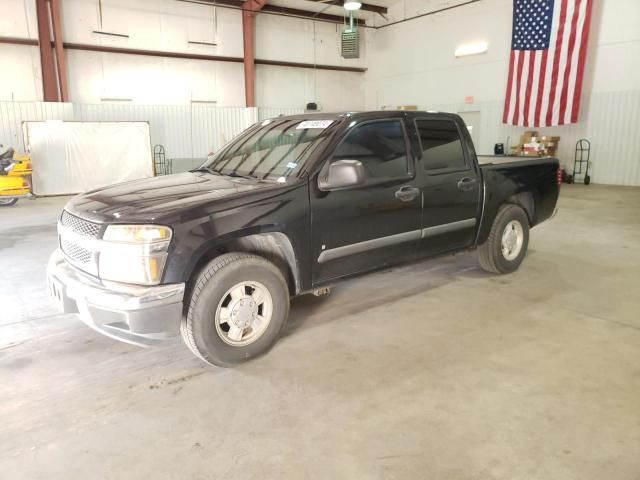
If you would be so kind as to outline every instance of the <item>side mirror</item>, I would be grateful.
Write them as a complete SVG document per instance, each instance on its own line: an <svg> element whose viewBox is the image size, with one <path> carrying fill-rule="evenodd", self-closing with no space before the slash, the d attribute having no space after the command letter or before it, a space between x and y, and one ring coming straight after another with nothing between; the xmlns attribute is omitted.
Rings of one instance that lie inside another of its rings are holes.
<svg viewBox="0 0 640 480"><path fill-rule="evenodd" d="M329 165L328 172L325 177L319 177L318 184L319 188L324 191L362 185L366 182L366 172L362 163L357 160L339 160Z"/></svg>

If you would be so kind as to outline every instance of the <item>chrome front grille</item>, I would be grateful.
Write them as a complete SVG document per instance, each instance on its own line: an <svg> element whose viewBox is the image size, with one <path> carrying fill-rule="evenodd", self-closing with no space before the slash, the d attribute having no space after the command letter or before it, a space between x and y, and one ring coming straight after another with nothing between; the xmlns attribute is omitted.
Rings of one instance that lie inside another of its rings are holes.
<svg viewBox="0 0 640 480"><path fill-rule="evenodd" d="M95 243L99 236L102 226L99 224L88 221L75 216L64 210L59 222L59 237L60 247L67 261L76 267L90 274L97 276L98 272L98 256Z"/></svg>
<svg viewBox="0 0 640 480"><path fill-rule="evenodd" d="M69 260L73 263L81 264L86 265L90 264L93 260L94 254L89 250L81 246L67 240L61 237L61 246L62 250Z"/></svg>
<svg viewBox="0 0 640 480"><path fill-rule="evenodd" d="M75 233L90 237L97 238L100 232L101 226L100 224L95 223L82 219L71 214L64 210L60 219L60 224L65 227L70 228Z"/></svg>

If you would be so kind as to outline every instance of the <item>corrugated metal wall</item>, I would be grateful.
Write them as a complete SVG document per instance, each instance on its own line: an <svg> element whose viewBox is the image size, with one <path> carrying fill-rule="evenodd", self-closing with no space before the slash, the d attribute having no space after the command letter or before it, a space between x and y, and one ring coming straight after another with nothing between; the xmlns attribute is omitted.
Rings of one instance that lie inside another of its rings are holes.
<svg viewBox="0 0 640 480"><path fill-rule="evenodd" d="M24 149L22 129L22 122L27 121L58 120L73 120L73 108L72 104L56 103L34 102L0 102L0 143L7 147L11 146L17 149Z"/></svg>
<svg viewBox="0 0 640 480"><path fill-rule="evenodd" d="M300 108L284 108L262 107L258 107L258 116L259 120L262 120L275 117L282 115L288 116L289 115L295 115L304 113L304 109Z"/></svg>
<svg viewBox="0 0 640 480"><path fill-rule="evenodd" d="M152 145L163 144L168 158L205 158L208 152L217 150L234 136L255 122L266 118L303 113L302 109L219 107L207 105L155 105L73 104L34 102L0 102L0 143L24 149L21 122L31 120L122 121L149 121ZM640 186L640 91L599 93L583 97L581 117L587 120L574 125L539 130L541 134L561 136L558 155L564 167L572 169L576 140L586 138L592 142L592 182L599 183ZM476 147L480 154L493 154L493 144L499 142L507 143L507 137L511 137L511 145L515 144L524 129L501 124L502 101L467 104L430 105L424 108L449 112L480 111L479 139Z"/></svg>
<svg viewBox="0 0 640 480"><path fill-rule="evenodd" d="M39 102L0 102L0 143L24 150L22 131L22 122L44 120L89 121L148 121L150 125L151 139L152 145L160 144L164 146L167 158L203 158L211 151L217 150L239 133L260 119L284 115L303 113L302 109L222 107L201 104L183 105L92 104L51 103Z"/></svg>
<svg viewBox="0 0 640 480"><path fill-rule="evenodd" d="M596 93L589 96L583 95L580 117L586 120L573 125L559 127L535 129L509 126L502 124L503 103L499 101L493 102L483 102L469 105L461 104L429 105L426 109L451 112L479 111L481 117L476 148L480 154L493 154L493 147L496 142L507 143L507 137L510 137L510 144L514 145L525 130L537 130L542 135L556 135L561 137L558 152L558 156L563 166L572 172L576 141L583 137L591 141L592 149L591 153L592 167L590 173L593 183L640 186L640 91L625 91Z"/></svg>

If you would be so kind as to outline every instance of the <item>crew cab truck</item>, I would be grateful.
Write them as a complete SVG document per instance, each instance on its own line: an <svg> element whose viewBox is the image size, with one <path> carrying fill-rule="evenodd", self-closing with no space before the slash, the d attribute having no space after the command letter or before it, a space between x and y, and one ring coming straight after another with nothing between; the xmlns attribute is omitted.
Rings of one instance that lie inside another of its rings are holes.
<svg viewBox="0 0 640 480"><path fill-rule="evenodd" d="M84 322L105 335L137 345L159 345L180 332L187 346L205 362L226 367L255 357L272 347L286 324L291 296L322 292L347 277L422 258L476 248L481 268L502 275L517 270L527 251L530 228L551 217L559 194L558 161L554 158L479 160L462 118L448 113L382 112L298 115L264 120L246 130L193 171L118 184L76 196L66 205L58 223L59 243L48 264L48 281L51 294L64 312L77 313Z"/></svg>

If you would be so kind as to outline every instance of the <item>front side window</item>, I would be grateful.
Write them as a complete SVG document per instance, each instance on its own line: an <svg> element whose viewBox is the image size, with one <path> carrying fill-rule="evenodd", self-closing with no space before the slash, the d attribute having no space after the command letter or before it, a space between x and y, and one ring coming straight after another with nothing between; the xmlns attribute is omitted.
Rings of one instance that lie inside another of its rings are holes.
<svg viewBox="0 0 640 480"><path fill-rule="evenodd" d="M289 119L274 119L265 121L234 140L211 158L202 166L225 175L234 175L248 176L266 180L285 181L287 177L298 172L311 155L328 137L332 127L336 122L328 120L318 121L305 121Z"/></svg>
<svg viewBox="0 0 640 480"><path fill-rule="evenodd" d="M408 170L408 160L406 143L401 121L397 120L369 122L358 126L350 132L338 147L333 156L331 162L347 159L352 160L359 160L363 165L369 178L379 179L384 178L395 178L407 176Z"/></svg>
<svg viewBox="0 0 640 480"><path fill-rule="evenodd" d="M456 124L452 121L448 120L416 120L416 125L420 140L422 151L422 159L423 165L426 170L459 169L467 169L466 165L463 148Z"/></svg>

